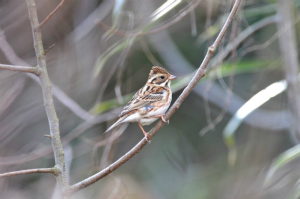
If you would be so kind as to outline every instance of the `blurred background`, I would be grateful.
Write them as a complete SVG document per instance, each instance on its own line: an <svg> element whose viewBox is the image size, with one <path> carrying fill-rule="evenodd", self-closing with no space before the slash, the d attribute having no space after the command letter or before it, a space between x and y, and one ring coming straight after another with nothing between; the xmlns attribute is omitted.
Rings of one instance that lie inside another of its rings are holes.
<svg viewBox="0 0 300 199"><path fill-rule="evenodd" d="M299 20L300 1L289 1L291 6L283 6L283 0L248 0L242 2L234 20L208 67L208 72L170 120L141 152L107 177L75 194L73 198L85 198L134 199L138 198L173 199L269 199L298 198L300 172L297 158L300 154L297 103L298 52L300 27ZM202 62L208 47L212 44L223 25L233 5L233 0L88 0L66 0L63 5L42 28L44 48L49 50L47 54L47 67L53 86L54 100L59 119L62 141L64 145L69 184L74 184L98 172L123 155L143 138L142 132L136 123L125 124L106 134L102 134L116 119L122 108L139 88L143 86L153 65L163 66L171 73L179 77L172 85L174 102ZM0 70L0 173L25 169L51 167L55 164L50 139L43 136L49 133L49 125L43 105L41 87L33 76L22 73ZM26 2L18 0L0 0L0 63L7 64L36 66L36 60ZM55 198L55 177L50 174L28 174L0 179L0 197L4 199L43 198ZM40 22L59 4L60 0L38 0L37 5ZM287 90L287 82L293 83L295 90ZM155 124L144 128L148 132ZM291 64L287 60L297 60Z"/></svg>

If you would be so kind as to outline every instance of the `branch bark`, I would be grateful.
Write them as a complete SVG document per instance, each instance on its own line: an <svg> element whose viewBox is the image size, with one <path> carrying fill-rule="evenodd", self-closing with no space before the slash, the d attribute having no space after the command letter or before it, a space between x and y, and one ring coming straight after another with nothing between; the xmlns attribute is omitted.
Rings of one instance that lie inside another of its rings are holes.
<svg viewBox="0 0 300 199"><path fill-rule="evenodd" d="M166 114L165 119L167 120L173 115L193 89L197 84L201 78L205 76L207 66L220 42L224 36L229 26L232 21L241 1L242 0L236 0L234 5L223 27L215 41L212 46L210 46L202 63L198 69L196 73L188 85L181 94ZM144 138L139 143L123 156L106 168L94 175L78 183L71 186L70 189L70 193L73 193L82 189L96 182L102 178L109 174L121 166L135 155L141 151L144 146L149 142ZM150 139L164 126L164 122L159 121L155 127L148 133L148 139Z"/></svg>
<svg viewBox="0 0 300 199"><path fill-rule="evenodd" d="M59 174L58 173L58 169L54 167L55 168L45 168L33 169L17 171L11 172L0 174L0 178L3 177L8 177L18 175L30 174L37 173L51 173L55 175Z"/></svg>
<svg viewBox="0 0 300 199"><path fill-rule="evenodd" d="M283 60L284 67L286 80L288 84L287 92L290 109L293 115L293 120L294 128L300 137L300 127L299 123L300 119L300 90L298 78L299 71L298 52L296 46L296 40L293 15L292 17L293 9L292 0L278 0L278 11L280 18L278 24L278 30L286 30L280 35L279 40L280 48Z"/></svg>
<svg viewBox="0 0 300 199"><path fill-rule="evenodd" d="M60 137L59 123L53 101L52 88L48 75L46 65L46 60L42 40L40 25L38 19L35 1L33 0L26 0L28 9L29 17L32 29L34 43L34 47L37 59L38 64L38 68L39 68L41 72L39 77L41 84L43 95L44 105L47 115L49 123L50 129L51 140L54 153L55 163L58 170L58 174L56 176L57 183L60 188L62 198L67 198L69 185L67 184L65 166L64 153Z"/></svg>
<svg viewBox="0 0 300 199"><path fill-rule="evenodd" d="M38 76L40 74L40 70L36 67L24 66L8 65L4 64L0 64L0 69L8 70L13 71L25 72L34 74Z"/></svg>
<svg viewBox="0 0 300 199"><path fill-rule="evenodd" d="M60 4L51 12L39 26L40 29L53 15L60 7L62 7L65 1L66 0L62 0Z"/></svg>

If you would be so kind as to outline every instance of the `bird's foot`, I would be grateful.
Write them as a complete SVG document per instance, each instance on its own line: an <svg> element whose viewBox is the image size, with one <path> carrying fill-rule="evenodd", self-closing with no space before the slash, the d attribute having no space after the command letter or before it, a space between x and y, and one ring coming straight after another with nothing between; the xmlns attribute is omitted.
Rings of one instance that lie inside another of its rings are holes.
<svg viewBox="0 0 300 199"><path fill-rule="evenodd" d="M168 124L169 124L169 120L167 120L164 118L165 114L163 115L161 115L161 117L162 121Z"/></svg>
<svg viewBox="0 0 300 199"><path fill-rule="evenodd" d="M148 136L148 134L146 134L145 137L146 140L150 145L151 141Z"/></svg>

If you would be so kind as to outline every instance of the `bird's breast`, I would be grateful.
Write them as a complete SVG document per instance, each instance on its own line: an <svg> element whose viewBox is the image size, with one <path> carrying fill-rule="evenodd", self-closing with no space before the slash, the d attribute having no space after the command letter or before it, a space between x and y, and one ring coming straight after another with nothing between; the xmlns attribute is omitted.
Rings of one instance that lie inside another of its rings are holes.
<svg viewBox="0 0 300 199"><path fill-rule="evenodd" d="M150 125L151 124L158 119L160 118L141 118L139 121L142 126L146 125Z"/></svg>

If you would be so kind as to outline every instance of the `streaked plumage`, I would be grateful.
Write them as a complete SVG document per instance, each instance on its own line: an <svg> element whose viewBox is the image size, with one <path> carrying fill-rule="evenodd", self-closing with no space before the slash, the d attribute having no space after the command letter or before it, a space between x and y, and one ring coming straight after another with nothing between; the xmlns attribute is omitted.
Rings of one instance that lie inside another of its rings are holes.
<svg viewBox="0 0 300 199"><path fill-rule="evenodd" d="M105 132L109 131L120 124L126 122L138 122L138 123L147 139L147 135L142 126L149 125L155 121L159 118L162 118L163 121L166 122L163 117L164 113L166 112L170 105L172 98L172 92L170 86L171 81L177 77L169 74L165 69L157 66L153 66L151 70L147 82L144 87L141 88L126 105L121 113L120 113L118 121L114 123L111 127L106 130Z"/></svg>

